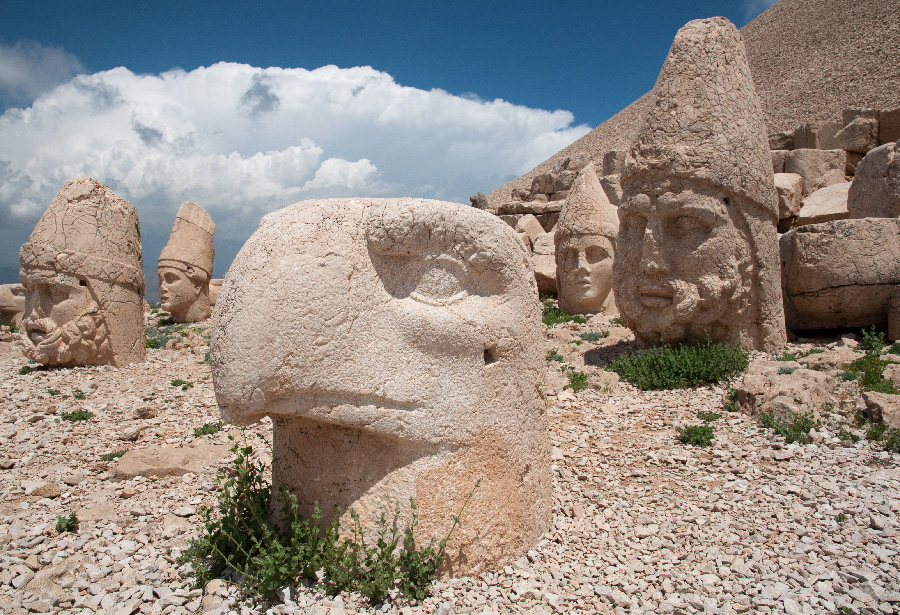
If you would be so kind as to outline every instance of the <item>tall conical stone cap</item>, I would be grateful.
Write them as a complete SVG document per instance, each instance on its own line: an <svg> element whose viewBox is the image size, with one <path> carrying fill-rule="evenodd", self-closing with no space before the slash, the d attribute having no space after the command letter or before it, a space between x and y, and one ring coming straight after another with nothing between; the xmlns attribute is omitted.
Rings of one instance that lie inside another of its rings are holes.
<svg viewBox="0 0 900 615"><path fill-rule="evenodd" d="M66 182L51 202L20 251L20 263L24 269L42 269L100 280L116 285L129 288L143 295L144 282L138 213L133 205L117 196L110 188L91 178L78 178Z"/></svg>
<svg viewBox="0 0 900 615"><path fill-rule="evenodd" d="M205 271L211 278L215 251L213 245L213 237L215 225L207 211L195 203L191 202L183 202L179 209L168 242L162 251L158 261L159 266L176 266L190 265Z"/></svg>
<svg viewBox="0 0 900 615"><path fill-rule="evenodd" d="M593 234L615 239L618 232L618 221L617 208L609 200L599 181L594 164L590 163L581 170L574 183L563 207L556 228L557 241L573 235Z"/></svg>
<svg viewBox="0 0 900 615"><path fill-rule="evenodd" d="M741 35L734 25L724 17L690 21L679 29L654 88L655 104L646 116L627 155L621 181L624 187L627 183L642 183L647 176L672 176L701 180L748 199L777 214L777 200L773 187L773 172L765 127Z"/></svg>

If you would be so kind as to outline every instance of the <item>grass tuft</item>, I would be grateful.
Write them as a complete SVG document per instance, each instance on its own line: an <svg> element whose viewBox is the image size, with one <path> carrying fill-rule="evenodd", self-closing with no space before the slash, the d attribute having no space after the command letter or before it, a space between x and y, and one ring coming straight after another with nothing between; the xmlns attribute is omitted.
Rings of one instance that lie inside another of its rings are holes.
<svg viewBox="0 0 900 615"><path fill-rule="evenodd" d="M625 380L644 390L658 390L693 387L716 383L745 369L749 362L749 354L736 345L708 341L695 346L663 347L639 351L616 358L609 364L609 369Z"/></svg>
<svg viewBox="0 0 900 615"><path fill-rule="evenodd" d="M546 325L550 326L567 322L574 322L580 324L584 324L588 322L588 318L578 315L572 315L565 312L558 308L552 301L548 299L543 304L542 322Z"/></svg>
<svg viewBox="0 0 900 615"><path fill-rule="evenodd" d="M71 412L65 412L60 414L60 418L65 421L73 422L86 421L91 419L94 415L94 413L83 409L79 409Z"/></svg>
<svg viewBox="0 0 900 615"><path fill-rule="evenodd" d="M79 525L79 520L74 512L67 516L57 516L56 519L55 529L58 534L69 532L77 532Z"/></svg>
<svg viewBox="0 0 900 615"><path fill-rule="evenodd" d="M714 438L714 426L707 424L702 425L692 425L681 427L676 427L677 438L681 443L692 446L709 446Z"/></svg>
<svg viewBox="0 0 900 615"><path fill-rule="evenodd" d="M808 435L810 430L821 427L821 422L815 419L812 412L806 413L791 413L788 417L782 418L778 418L770 414L764 414L760 416L760 421L762 425L773 430L784 438L787 443L791 443L804 440Z"/></svg>
<svg viewBox="0 0 900 615"><path fill-rule="evenodd" d="M100 459L105 462L111 462L125 455L125 453L128 451L126 450L117 451L108 453L101 455Z"/></svg>
<svg viewBox="0 0 900 615"><path fill-rule="evenodd" d="M193 432L194 437L200 437L206 435L212 435L217 433L221 430L224 424L221 420L216 422L212 422L206 423L200 427L194 429Z"/></svg>

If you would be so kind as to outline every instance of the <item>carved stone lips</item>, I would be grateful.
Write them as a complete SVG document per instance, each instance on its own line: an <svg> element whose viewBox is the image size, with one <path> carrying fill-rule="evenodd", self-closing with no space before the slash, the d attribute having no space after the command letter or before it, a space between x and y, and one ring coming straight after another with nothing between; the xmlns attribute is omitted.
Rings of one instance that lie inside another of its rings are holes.
<svg viewBox="0 0 900 615"><path fill-rule="evenodd" d="M672 304L675 292L669 285L659 284L649 284L645 285L640 285L638 288L641 303L646 307L653 309L657 309L667 307Z"/></svg>

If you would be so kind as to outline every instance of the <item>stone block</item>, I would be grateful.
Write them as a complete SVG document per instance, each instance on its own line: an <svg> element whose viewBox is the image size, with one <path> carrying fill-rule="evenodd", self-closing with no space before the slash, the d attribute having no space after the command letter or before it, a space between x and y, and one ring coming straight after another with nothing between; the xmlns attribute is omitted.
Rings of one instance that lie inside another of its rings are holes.
<svg viewBox="0 0 900 615"><path fill-rule="evenodd" d="M842 150L796 149L786 154L784 169L786 173L797 173L804 178L803 194L806 196L825 186L845 182L846 153Z"/></svg>
<svg viewBox="0 0 900 615"><path fill-rule="evenodd" d="M837 220L849 219L848 206L848 193L851 185L850 181L827 186L816 191L803 199L796 221L797 226L822 223Z"/></svg>

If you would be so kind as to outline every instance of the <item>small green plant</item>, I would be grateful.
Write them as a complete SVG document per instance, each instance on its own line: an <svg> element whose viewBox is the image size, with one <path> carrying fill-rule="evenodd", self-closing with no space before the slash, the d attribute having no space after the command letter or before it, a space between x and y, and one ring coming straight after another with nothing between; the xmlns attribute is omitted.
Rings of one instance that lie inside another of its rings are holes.
<svg viewBox="0 0 900 615"><path fill-rule="evenodd" d="M858 377L859 386L860 392L871 391L886 393L896 394L897 391L893 380L885 379L883 376L884 369L889 363L885 361L875 354L868 353L854 361L849 365L847 370Z"/></svg>
<svg viewBox="0 0 900 615"><path fill-rule="evenodd" d="M842 606L838 608L838 615L859 615L859 613L850 607L846 606Z"/></svg>
<svg viewBox="0 0 900 615"><path fill-rule="evenodd" d="M579 346L583 344L583 340L579 340L571 340L567 342L570 344L572 344L576 346Z"/></svg>
<svg viewBox="0 0 900 615"><path fill-rule="evenodd" d="M794 367L781 367L778 371L779 376L780 375L789 375L795 372L798 368Z"/></svg>
<svg viewBox="0 0 900 615"><path fill-rule="evenodd" d="M602 330L599 332L594 332L582 333L578 334L578 337L585 341L590 342L596 342L601 339L609 337L610 333L608 330Z"/></svg>
<svg viewBox="0 0 900 615"><path fill-rule="evenodd" d="M0 326L4 326L9 328L10 333L15 333L19 331L14 321L8 320L0 320Z"/></svg>
<svg viewBox="0 0 900 615"><path fill-rule="evenodd" d="M750 355L738 346L708 341L695 346L663 347L639 351L618 357L610 363L609 369L627 381L644 390L655 390L693 387L716 383L747 368Z"/></svg>
<svg viewBox="0 0 900 615"><path fill-rule="evenodd" d="M174 379L170 381L171 386L176 387L180 387L182 391L186 391L190 388L193 388L194 383L190 381L186 381L179 379Z"/></svg>
<svg viewBox="0 0 900 615"><path fill-rule="evenodd" d="M219 474L216 509L204 507L199 510L203 525L198 537L192 541L179 561L193 567L197 586L201 587L228 567L239 574L244 592L270 598L282 587L303 581L310 583L320 582L328 593L336 594L342 591L357 591L375 603L384 601L394 589L408 599L422 600L446 555L446 546L478 484L470 492L444 538L420 549L414 542L414 531L419 524L415 504L411 501L411 524L404 532L398 526L399 506L395 507L394 519L390 524L382 514L376 542L368 545L357 512L350 510L352 522L349 538L341 538L339 531L339 509L335 512L333 521L323 528L321 511L315 506L311 521L300 516L297 498L285 488L281 493L283 523L277 526L271 519L271 486L264 477L266 470L262 463L252 458L252 446L240 447L230 435L235 457L230 467Z"/></svg>
<svg viewBox="0 0 900 615"><path fill-rule="evenodd" d="M894 343L889 347L884 352L888 354L900 355L900 341Z"/></svg>
<svg viewBox="0 0 900 615"><path fill-rule="evenodd" d="M567 322L574 322L578 324L584 324L588 322L588 318L578 315L572 315L565 312L560 309L554 304L552 300L546 300L543 305L542 322L546 325L550 326Z"/></svg>
<svg viewBox="0 0 900 615"><path fill-rule="evenodd" d="M108 453L101 455L100 459L105 462L111 462L123 456L128 450L117 451Z"/></svg>
<svg viewBox="0 0 900 615"><path fill-rule="evenodd" d="M852 433L848 431L842 426L836 434L837 437L843 442L847 442L852 441L853 437Z"/></svg>
<svg viewBox="0 0 900 615"><path fill-rule="evenodd" d="M622 326L624 327L625 325L621 318L617 316L613 318L610 321L611 324L617 326Z"/></svg>
<svg viewBox="0 0 900 615"><path fill-rule="evenodd" d="M207 351L204 355L204 357L202 363L209 364L210 364L210 353L208 352Z"/></svg>
<svg viewBox="0 0 900 615"><path fill-rule="evenodd" d="M76 389L72 392L72 397L77 400L83 400L86 398L85 393L80 390Z"/></svg>
<svg viewBox="0 0 900 615"><path fill-rule="evenodd" d="M681 443L692 446L709 446L714 438L714 426L707 424L701 425L690 425L682 427L676 427L677 438Z"/></svg>
<svg viewBox="0 0 900 615"><path fill-rule="evenodd" d="M723 410L730 412L735 412L740 411L737 402L737 391L733 387L729 387L725 395L725 401L723 405Z"/></svg>
<svg viewBox="0 0 900 615"><path fill-rule="evenodd" d="M844 370L840 373L840 377L845 381L854 381L858 379L858 375L853 372Z"/></svg>
<svg viewBox="0 0 900 615"><path fill-rule="evenodd" d="M816 420L812 412L807 413L793 413L782 419L770 414L764 414L760 416L760 421L762 425L773 430L784 438L787 443L799 442L808 436L810 430L821 426L821 422Z"/></svg>
<svg viewBox="0 0 900 615"><path fill-rule="evenodd" d="M56 519L55 529L58 534L69 532L77 532L79 525L79 520L74 512L67 516L57 516Z"/></svg>
<svg viewBox="0 0 900 615"><path fill-rule="evenodd" d="M221 430L224 424L221 420L216 422L212 422L206 423L200 427L194 429L193 432L194 437L200 437L206 435L212 435L217 433Z"/></svg>
<svg viewBox="0 0 900 615"><path fill-rule="evenodd" d="M798 354L785 351L782 355L777 358L778 361L785 361L783 362L796 361L798 358Z"/></svg>
<svg viewBox="0 0 900 615"><path fill-rule="evenodd" d="M872 356L877 357L881 355L884 349L885 332L881 331L876 331L874 325L867 331L864 327L861 331L862 340L858 344L859 349L865 352L866 356Z"/></svg>
<svg viewBox="0 0 900 615"><path fill-rule="evenodd" d="M697 411L697 417L705 423L709 423L721 418L721 415L715 412Z"/></svg>
<svg viewBox="0 0 900 615"><path fill-rule="evenodd" d="M31 367L24 365L19 368L18 373L20 375L27 375L31 373L33 371Z"/></svg>
<svg viewBox="0 0 900 615"><path fill-rule="evenodd" d="M883 434L882 441L884 449L893 453L900 453L900 429L894 428L890 428Z"/></svg>
<svg viewBox="0 0 900 615"><path fill-rule="evenodd" d="M887 426L883 423L872 423L868 428L866 432L866 437L868 440L877 442L881 441L884 435L887 430Z"/></svg>
<svg viewBox="0 0 900 615"><path fill-rule="evenodd" d="M49 388L48 393L51 397L54 397L59 395L62 393L57 389L50 389Z"/></svg>
<svg viewBox="0 0 900 615"><path fill-rule="evenodd" d="M839 523L843 523L847 521L848 519L847 515L843 513L839 513L835 518L835 520Z"/></svg>
<svg viewBox="0 0 900 615"><path fill-rule="evenodd" d="M79 409L71 412L65 412L60 414L60 418L65 421L73 422L86 421L91 419L94 415L94 413L83 409Z"/></svg>
<svg viewBox="0 0 900 615"><path fill-rule="evenodd" d="M546 358L547 362L563 362L563 356L558 353L556 349L548 351Z"/></svg>
<svg viewBox="0 0 900 615"><path fill-rule="evenodd" d="M587 373L577 371L573 368L569 368L567 375L569 383L565 388L572 389L573 393L577 393L587 388L589 378Z"/></svg>

